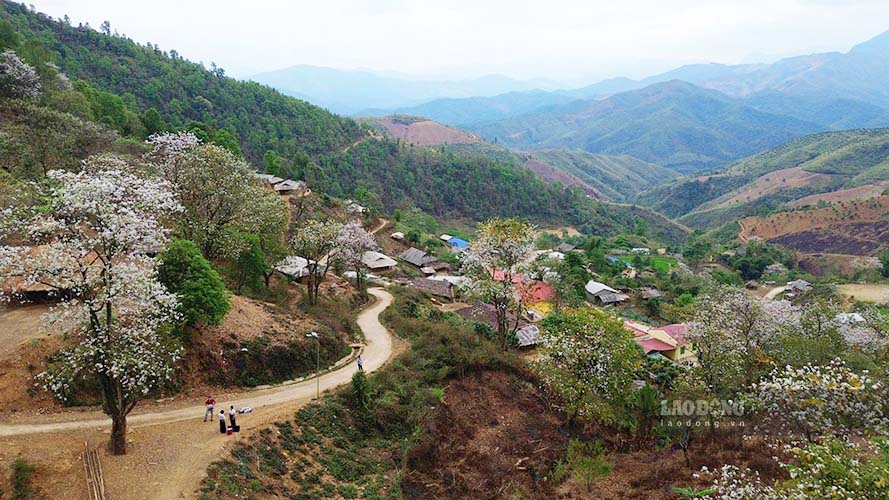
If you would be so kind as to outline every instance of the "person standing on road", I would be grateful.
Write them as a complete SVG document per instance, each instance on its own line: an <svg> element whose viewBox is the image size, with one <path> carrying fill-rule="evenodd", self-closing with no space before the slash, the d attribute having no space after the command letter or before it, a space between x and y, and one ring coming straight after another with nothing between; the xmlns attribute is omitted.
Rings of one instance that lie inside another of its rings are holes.
<svg viewBox="0 0 889 500"><path fill-rule="evenodd" d="M225 434L226 434L227 430L226 423L225 411L220 409L219 418L220 433Z"/></svg>
<svg viewBox="0 0 889 500"><path fill-rule="evenodd" d="M208 418L212 419L214 412L215 405L215 401L212 396L208 396L207 400L205 402L206 408L204 416L204 422L206 422Z"/></svg>
<svg viewBox="0 0 889 500"><path fill-rule="evenodd" d="M356 360L357 362L358 370L361 372L363 372L363 361L361 356L359 355Z"/></svg>
<svg viewBox="0 0 889 500"><path fill-rule="evenodd" d="M230 405L229 416L230 424L233 429L236 427L236 412L233 405L231 407Z"/></svg>

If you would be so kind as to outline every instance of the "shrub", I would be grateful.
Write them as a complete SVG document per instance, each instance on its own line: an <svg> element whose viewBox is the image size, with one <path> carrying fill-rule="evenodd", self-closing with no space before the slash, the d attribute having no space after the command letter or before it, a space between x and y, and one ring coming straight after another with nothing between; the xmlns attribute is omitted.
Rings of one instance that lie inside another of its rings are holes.
<svg viewBox="0 0 889 500"><path fill-rule="evenodd" d="M213 269L195 244L189 240L177 239L170 242L160 256L158 275L160 281L179 298L181 311L186 325L192 326L198 323L217 325L222 321L230 308L228 293L218 273Z"/></svg>

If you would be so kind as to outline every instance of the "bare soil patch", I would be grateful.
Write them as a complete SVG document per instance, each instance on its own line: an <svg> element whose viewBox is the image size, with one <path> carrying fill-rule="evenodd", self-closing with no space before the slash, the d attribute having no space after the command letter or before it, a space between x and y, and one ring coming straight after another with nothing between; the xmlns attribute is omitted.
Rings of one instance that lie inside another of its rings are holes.
<svg viewBox="0 0 889 500"><path fill-rule="evenodd" d="M867 302L884 303L889 302L889 285L873 284L844 284L838 286L838 292L842 295L855 300Z"/></svg>
<svg viewBox="0 0 889 500"><path fill-rule="evenodd" d="M715 208L723 208L738 203L747 203L756 200L776 191L810 186L815 185L825 184L831 180L831 175L804 171L800 166L767 173L747 184L737 191L729 198L720 203Z"/></svg>
<svg viewBox="0 0 889 500"><path fill-rule="evenodd" d="M386 117L373 120L385 128L390 136L401 139L409 143L423 146L449 144L465 144L480 143L481 139L474 135L459 129L451 127L429 120L419 120L413 121L396 117Z"/></svg>
<svg viewBox="0 0 889 500"><path fill-rule="evenodd" d="M523 166L545 181L551 183L558 182L567 187L570 186L578 187L583 190L586 194L596 199L603 200L608 200L609 198L581 179L574 175L561 169L535 159L530 159L525 162Z"/></svg>
<svg viewBox="0 0 889 500"><path fill-rule="evenodd" d="M881 196L888 184L884 182L878 184L868 185L834 191L826 193L821 193L807 196L791 202L787 204L788 207L795 208L806 206L816 206L819 202L834 203L844 202L854 200L861 200L873 198Z"/></svg>

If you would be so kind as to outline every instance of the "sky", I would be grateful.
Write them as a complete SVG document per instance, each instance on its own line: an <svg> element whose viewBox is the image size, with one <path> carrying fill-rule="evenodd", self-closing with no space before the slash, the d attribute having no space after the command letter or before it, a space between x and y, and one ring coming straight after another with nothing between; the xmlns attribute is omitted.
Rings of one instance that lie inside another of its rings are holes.
<svg viewBox="0 0 889 500"><path fill-rule="evenodd" d="M495 74L581 85L616 76L643 77L688 63L713 62L732 64L744 62L769 62L780 57L826 51L846 51L852 46L889 29L889 0L444 0L255 0L248 2L229 0L152 0L29 0L38 10L58 19L67 13L74 24L87 22L96 29L107 19L113 29L139 42L152 42L165 50L174 49L188 59L221 66L229 75L240 77L299 64L393 72L428 79L453 79Z"/></svg>

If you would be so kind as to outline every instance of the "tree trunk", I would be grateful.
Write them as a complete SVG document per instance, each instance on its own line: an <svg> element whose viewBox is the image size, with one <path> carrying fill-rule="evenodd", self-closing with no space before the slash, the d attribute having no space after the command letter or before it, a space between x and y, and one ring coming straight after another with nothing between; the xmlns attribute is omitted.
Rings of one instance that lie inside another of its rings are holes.
<svg viewBox="0 0 889 500"><path fill-rule="evenodd" d="M109 444L109 451L114 455L125 455L127 452L127 443L126 439L127 427L126 415L120 416L112 416L112 429Z"/></svg>

